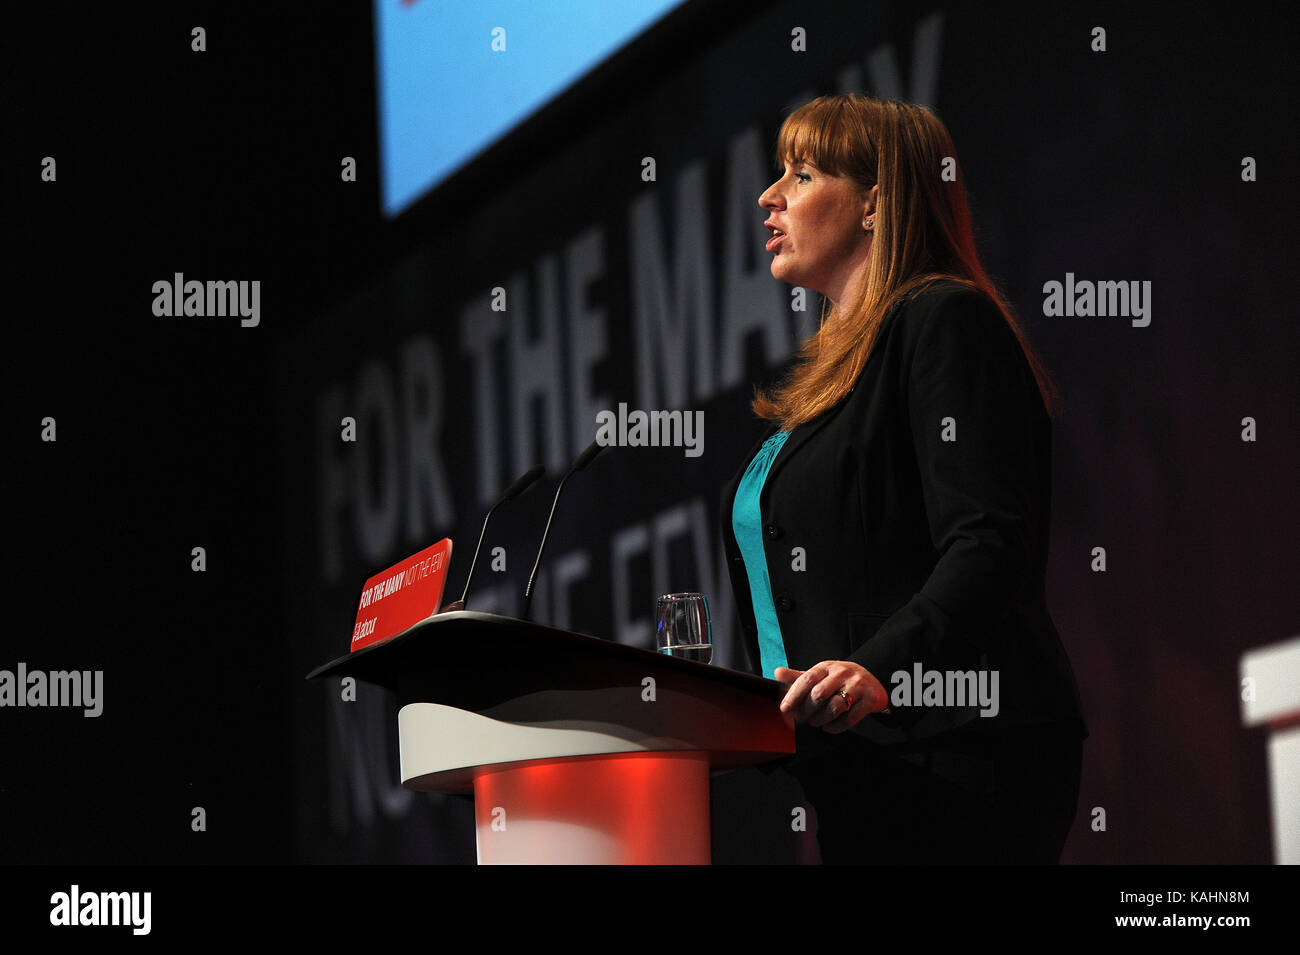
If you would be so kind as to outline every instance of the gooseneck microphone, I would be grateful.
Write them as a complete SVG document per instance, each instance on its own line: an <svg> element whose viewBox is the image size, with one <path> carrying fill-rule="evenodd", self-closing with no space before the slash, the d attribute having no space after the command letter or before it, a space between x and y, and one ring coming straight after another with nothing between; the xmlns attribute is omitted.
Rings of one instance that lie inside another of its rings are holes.
<svg viewBox="0 0 1300 955"><path fill-rule="evenodd" d="M465 609L466 599L474 573L477 561L484 539L487 526L493 514L501 505L517 496L544 475L545 471L542 466L535 466L517 479L504 491L500 498L489 510L483 521L481 532L471 564L462 596L458 607L454 604L447 609Z"/></svg>
<svg viewBox="0 0 1300 955"><path fill-rule="evenodd" d="M522 615L522 619L529 620L529 610L535 582L560 495L569 477L583 469L603 451L605 446L594 440L575 460L558 485L536 559L525 591Z"/></svg>

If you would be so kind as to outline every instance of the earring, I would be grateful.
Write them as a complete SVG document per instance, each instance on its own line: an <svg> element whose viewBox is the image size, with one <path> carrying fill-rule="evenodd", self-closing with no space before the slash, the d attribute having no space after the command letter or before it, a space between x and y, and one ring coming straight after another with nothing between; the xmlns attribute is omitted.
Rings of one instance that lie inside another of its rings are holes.
<svg viewBox="0 0 1300 955"><path fill-rule="evenodd" d="M872 230L873 222L873 218L869 218L865 220L863 229L864 233L870 232Z"/></svg>

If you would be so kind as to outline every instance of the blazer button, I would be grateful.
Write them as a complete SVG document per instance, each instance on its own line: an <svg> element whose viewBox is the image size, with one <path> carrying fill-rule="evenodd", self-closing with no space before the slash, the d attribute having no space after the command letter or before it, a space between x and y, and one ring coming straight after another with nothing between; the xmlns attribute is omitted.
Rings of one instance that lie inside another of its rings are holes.
<svg viewBox="0 0 1300 955"><path fill-rule="evenodd" d="M794 609L795 603L790 597L783 594L775 598L775 605L778 610L788 613Z"/></svg>
<svg viewBox="0 0 1300 955"><path fill-rule="evenodd" d="M738 555L731 558L732 562L738 564L743 562L743 557Z"/></svg>
<svg viewBox="0 0 1300 955"><path fill-rule="evenodd" d="M781 528L774 524L769 524L764 527L765 537L769 540L777 540L782 536L782 532Z"/></svg>

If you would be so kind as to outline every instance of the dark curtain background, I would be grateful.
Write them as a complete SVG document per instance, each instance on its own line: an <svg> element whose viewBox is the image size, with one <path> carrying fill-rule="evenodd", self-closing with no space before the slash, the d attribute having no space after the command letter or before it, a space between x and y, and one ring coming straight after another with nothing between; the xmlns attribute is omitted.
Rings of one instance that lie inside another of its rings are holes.
<svg viewBox="0 0 1300 955"><path fill-rule="evenodd" d="M594 436L593 407L703 409L705 452L619 448L569 484L549 547L536 617L580 631L648 645L654 595L678 588L714 595L719 663L743 666L716 530L717 496L760 428L746 408L752 384L773 381L815 322L768 273L757 194L773 179L773 137L788 107L820 93L853 89L929 103L953 132L984 255L1065 398L1056 426L1049 605L1079 678L1090 724L1079 813L1062 861L1074 863L1257 863L1271 861L1264 733L1242 727L1236 667L1244 650L1285 639L1296 630L1296 323L1292 299L1296 84L1283 4L1185 6L847 3L691 3L395 222L379 216L373 41L367 6L175 4L150 12L39 6L11 24L5 82L5 460L7 620L0 668L103 670L104 713L12 708L0 713L0 856L11 862L471 862L475 854L469 801L404 791L398 784L392 702L366 686L354 704L304 673L345 650L363 579L446 535L457 541L448 589L459 594L486 501L532 462L561 467ZM800 794L788 779L747 771L715 782L716 861L788 862L799 856L787 823ZM507 569L477 578L476 608L516 612L555 479L503 510L485 545L505 548ZM261 323L153 316L151 284L180 272L188 278L261 281ZM1151 321L1044 316L1043 284L1076 279L1151 282ZM338 441L341 416L358 419L358 442ZM355 157L360 181L340 181L340 160ZM208 52L189 50L193 26L206 27ZM57 160L57 182L39 181L45 156ZM489 309L493 288L507 290L507 312ZM57 421L57 442L39 440L44 417ZM807 52L791 51L792 28L806 29ZM193 547L206 548L207 571L191 571ZM191 831L193 808L206 810L208 832ZM1093 27L1105 28L1106 52L1092 51Z"/></svg>

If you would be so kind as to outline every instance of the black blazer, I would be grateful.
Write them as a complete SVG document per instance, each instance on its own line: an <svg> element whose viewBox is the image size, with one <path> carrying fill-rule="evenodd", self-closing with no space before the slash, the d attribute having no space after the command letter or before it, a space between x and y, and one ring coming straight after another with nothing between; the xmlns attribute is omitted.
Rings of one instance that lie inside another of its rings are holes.
<svg viewBox="0 0 1300 955"><path fill-rule="evenodd" d="M790 667L803 670L822 660L851 660L868 669L892 694L896 670L998 670L999 713L981 718L978 707L911 706L865 718L851 731L883 745L922 740L969 725L963 733L1059 721L1087 736L1075 678L1045 603L1044 579L1049 537L1051 470L1051 425L1028 362L1013 332L990 299L957 283L943 281L914 294L887 313L872 352L850 395L819 418L795 428L770 469L761 497L767 568ZM723 540L745 644L756 672L760 661L750 588L730 519L738 484L760 441L725 488L720 506ZM805 569L796 569L796 547L803 549Z"/></svg>

